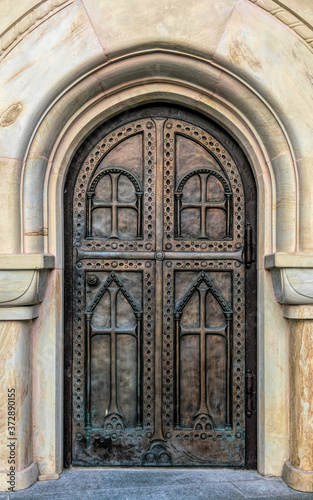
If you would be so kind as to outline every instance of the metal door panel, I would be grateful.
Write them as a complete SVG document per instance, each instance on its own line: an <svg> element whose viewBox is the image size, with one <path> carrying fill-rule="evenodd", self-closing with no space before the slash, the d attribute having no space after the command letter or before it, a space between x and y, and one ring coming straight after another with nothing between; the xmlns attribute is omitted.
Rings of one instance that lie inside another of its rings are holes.
<svg viewBox="0 0 313 500"><path fill-rule="evenodd" d="M113 128L81 160L73 186L72 210L72 289L73 303L71 320L73 341L72 388L72 464L77 465L167 465L184 466L207 465L245 465L246 420L245 415L245 270L244 259L246 208L244 185L238 167L231 154L215 136L194 123L166 115L151 114Z"/></svg>

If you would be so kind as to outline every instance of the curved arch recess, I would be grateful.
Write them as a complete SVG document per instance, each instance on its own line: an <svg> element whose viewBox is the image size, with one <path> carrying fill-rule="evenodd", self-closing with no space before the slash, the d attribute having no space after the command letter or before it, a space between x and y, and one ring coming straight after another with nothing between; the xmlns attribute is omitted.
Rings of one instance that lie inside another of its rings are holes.
<svg viewBox="0 0 313 500"><path fill-rule="evenodd" d="M25 155L23 175L23 231L24 235L23 250L27 252L40 252L48 249L52 252L54 245L48 239L48 235L34 234L38 227L48 227L48 193L51 175L56 174L63 179L71 158L81 142L97 125L121 111L141 103L163 101L183 104L197 110L214 119L227 129L239 142L250 160L258 183L263 182L263 190L268 192L263 199L265 218L269 215L272 232L267 250L263 249L260 255L277 250L294 251L297 247L297 173L294 167L293 157L288 138L273 110L258 93L232 74L217 65L192 56L158 50L140 54L136 53L104 65L87 74L60 96L42 118ZM31 166L34 158L41 158L42 165L41 174L34 179ZM137 79L129 81L129 63ZM38 203L34 203L33 191L45 194L38 198ZM278 235L275 230L277 225L284 228ZM158 77L150 77L151 73L158 71ZM279 157L280 162L270 161ZM273 213L267 215L266 210Z"/></svg>

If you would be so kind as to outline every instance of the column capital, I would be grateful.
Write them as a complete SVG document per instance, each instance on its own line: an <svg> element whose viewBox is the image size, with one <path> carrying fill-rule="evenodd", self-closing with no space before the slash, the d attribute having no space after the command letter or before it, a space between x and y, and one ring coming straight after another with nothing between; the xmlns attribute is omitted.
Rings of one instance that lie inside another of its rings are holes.
<svg viewBox="0 0 313 500"><path fill-rule="evenodd" d="M313 336L313 252L302 252L286 253L280 252L265 256L265 268L270 270L275 294L277 301L283 305L283 314L290 322L290 431L291 435L289 460L285 463L282 476L285 482L293 489L309 492L313 492L313 463L312 456L313 436L312 413L313 409L312 398L312 366Z"/></svg>
<svg viewBox="0 0 313 500"><path fill-rule="evenodd" d="M286 268L313 268L313 252L279 252L266 255L264 259L265 265L265 269Z"/></svg>
<svg viewBox="0 0 313 500"><path fill-rule="evenodd" d="M302 306L306 306L313 305L313 253L309 252L299 252L287 253L280 252L273 254L265 255L265 269L271 270L273 284L276 300L280 303L285 305ZM299 313L298 318L294 311L292 319L306 319Z"/></svg>
<svg viewBox="0 0 313 500"><path fill-rule="evenodd" d="M0 320L12 321L17 320L28 320L38 316L38 305L43 299L48 275L50 270L54 268L54 256L47 254L2 254L0 257Z"/></svg>

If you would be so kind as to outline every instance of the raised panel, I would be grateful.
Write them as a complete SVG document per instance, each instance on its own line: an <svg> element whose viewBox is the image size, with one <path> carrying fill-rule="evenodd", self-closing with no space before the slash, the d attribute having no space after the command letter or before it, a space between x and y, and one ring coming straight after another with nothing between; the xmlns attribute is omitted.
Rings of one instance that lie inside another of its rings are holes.
<svg viewBox="0 0 313 500"><path fill-rule="evenodd" d="M103 138L91 151L85 158L75 183L73 204L74 212L74 219L73 232L74 244L78 244L82 250L96 249L100 251L117 250L148 250L154 248L155 240L155 126L153 121L144 119L132 122L118 128Z"/></svg>
<svg viewBox="0 0 313 500"><path fill-rule="evenodd" d="M73 463L80 465L114 464L119 465L129 465L135 463L141 463L144 443L152 437L154 426L154 387L152 380L154 369L154 286L155 272L153 263L145 261L118 262L110 260L90 261L79 262L76 273L74 312L74 331L76 339L74 346L74 362L75 382L73 395L74 399L73 432ZM81 296L85 296L85 310L81 308Z"/></svg>
<svg viewBox="0 0 313 500"><path fill-rule="evenodd" d="M90 375L91 423L92 427L110 427L113 413L119 420L120 428L134 427L141 424L142 418L142 408L140 396L141 378L141 359L142 333L141 329L142 311L142 278L141 273L112 273L91 274L97 278L97 283L87 286L87 312L87 319L89 323L90 347ZM94 413L102 415L102 419L95 421ZM101 359L103 360L104 369L101 375ZM87 273L87 284L91 276ZM97 300L95 307L91 304Z"/></svg>
<svg viewBox="0 0 313 500"><path fill-rule="evenodd" d="M163 337L164 360L163 369L163 422L164 436L168 437L174 465L229 464L243 465L245 460L244 443L245 436L244 393L243 389L245 377L244 366L245 351L243 342L245 321L242 300L244 269L234 261L210 262L203 260L167 260L164 264L164 301L167 305L164 316Z"/></svg>
<svg viewBox="0 0 313 500"><path fill-rule="evenodd" d="M164 125L164 228L164 250L182 250L203 251L213 249L217 251L233 250L243 248L244 244L244 194L242 180L236 164L223 145L212 136L199 127L182 121L169 118Z"/></svg>

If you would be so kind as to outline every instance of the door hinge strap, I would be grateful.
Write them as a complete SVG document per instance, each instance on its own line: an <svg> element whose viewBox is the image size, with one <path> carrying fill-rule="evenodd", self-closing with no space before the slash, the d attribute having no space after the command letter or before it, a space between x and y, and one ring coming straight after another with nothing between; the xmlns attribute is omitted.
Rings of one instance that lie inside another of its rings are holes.
<svg viewBox="0 0 313 500"><path fill-rule="evenodd" d="M246 380L246 414L249 418L256 410L256 385L255 374L248 369L245 376Z"/></svg>
<svg viewBox="0 0 313 500"><path fill-rule="evenodd" d="M253 260L253 252L252 231L252 227L250 223L246 223L245 234L245 262L246 268L250 268L251 264Z"/></svg>

